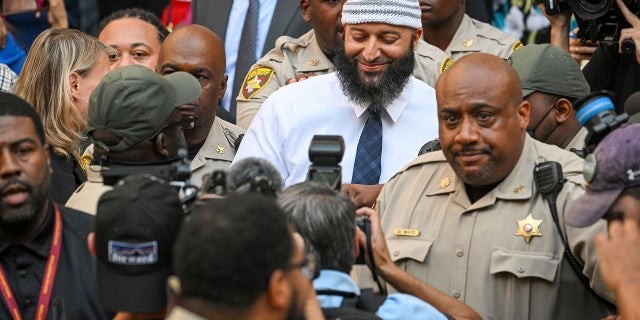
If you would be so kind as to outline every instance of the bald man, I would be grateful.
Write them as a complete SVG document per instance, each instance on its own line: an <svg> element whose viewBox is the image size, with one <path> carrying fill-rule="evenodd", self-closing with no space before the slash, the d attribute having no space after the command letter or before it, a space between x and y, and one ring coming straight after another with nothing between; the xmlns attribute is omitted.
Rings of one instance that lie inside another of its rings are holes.
<svg viewBox="0 0 640 320"><path fill-rule="evenodd" d="M603 223L586 229L574 229L564 225L564 213L584 191L582 173L583 161L573 153L537 141L525 134L531 106L523 100L517 73L504 61L494 55L475 53L463 57L441 76L436 85L438 121L442 150L422 155L403 169L384 186L377 203L389 249L396 264L419 279L459 299L474 309L485 319L599 319L607 314L599 297L581 282L563 254L564 248L547 203L534 185L533 174L537 161L555 161L562 165L566 181L557 198L557 211L562 227L562 237L568 238L568 246L581 264L579 271L591 279L595 291L611 298L596 272L596 253L591 241L596 233L607 231Z"/></svg>
<svg viewBox="0 0 640 320"><path fill-rule="evenodd" d="M189 72L200 82L203 91L197 100L180 107L182 115L196 116L196 125L193 130L184 132L188 147L189 157L191 161L192 183L197 186L201 186L203 175L214 170L224 170L229 166L236 153L236 141L243 132L241 128L216 117L216 109L227 88L227 77L225 73L225 53L223 43L217 35L207 28L199 25L187 25L175 31L167 37L161 48L156 69L157 73L164 75L179 71Z"/></svg>

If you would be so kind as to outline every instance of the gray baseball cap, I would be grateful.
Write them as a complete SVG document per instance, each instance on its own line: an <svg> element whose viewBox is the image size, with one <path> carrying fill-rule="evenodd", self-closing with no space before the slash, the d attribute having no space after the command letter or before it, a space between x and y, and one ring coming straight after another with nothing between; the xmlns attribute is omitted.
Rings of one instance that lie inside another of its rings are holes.
<svg viewBox="0 0 640 320"><path fill-rule="evenodd" d="M115 146L101 146L111 152L119 152L127 150L156 132L177 107L195 100L200 96L202 90L198 81L191 74L184 72L177 72L164 76L160 76L148 68L137 65L130 65L110 71L101 81L91 95L89 103L87 133L91 139L91 131L98 129L106 129L123 139Z"/></svg>
<svg viewBox="0 0 640 320"><path fill-rule="evenodd" d="M518 74L520 79L523 98L536 91L552 94L564 97L569 97L579 99L587 96L590 92L590 88L579 66L569 53L561 48L550 44L530 44L522 47L514 52L508 60Z"/></svg>

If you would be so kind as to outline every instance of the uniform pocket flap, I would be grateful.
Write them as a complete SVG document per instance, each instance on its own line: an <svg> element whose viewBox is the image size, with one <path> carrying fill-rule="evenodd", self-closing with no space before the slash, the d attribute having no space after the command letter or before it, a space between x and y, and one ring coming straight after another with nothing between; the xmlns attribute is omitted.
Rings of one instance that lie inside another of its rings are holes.
<svg viewBox="0 0 640 320"><path fill-rule="evenodd" d="M389 239L386 239L389 251L394 262L404 259L412 259L421 262L425 261L429 251L433 242L428 240L411 238L393 238Z"/></svg>
<svg viewBox="0 0 640 320"><path fill-rule="evenodd" d="M554 256L550 254L515 251L511 251L503 249L496 249L492 252L491 261L490 274L496 274L502 272L507 272L511 273L519 278L530 277L537 277L553 283L559 263L559 260Z"/></svg>

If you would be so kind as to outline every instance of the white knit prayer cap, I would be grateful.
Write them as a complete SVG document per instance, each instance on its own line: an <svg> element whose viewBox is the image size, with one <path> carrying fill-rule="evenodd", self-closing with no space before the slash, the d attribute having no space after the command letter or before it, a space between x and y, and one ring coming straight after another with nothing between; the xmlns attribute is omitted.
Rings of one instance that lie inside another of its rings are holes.
<svg viewBox="0 0 640 320"><path fill-rule="evenodd" d="M418 0L347 0L343 6L341 19L343 24L381 23L408 27L417 29L422 27L421 16L421 12Z"/></svg>

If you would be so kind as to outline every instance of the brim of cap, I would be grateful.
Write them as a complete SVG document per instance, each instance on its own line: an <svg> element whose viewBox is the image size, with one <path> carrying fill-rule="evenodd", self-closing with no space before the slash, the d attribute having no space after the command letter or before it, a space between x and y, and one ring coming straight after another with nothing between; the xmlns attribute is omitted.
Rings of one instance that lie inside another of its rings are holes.
<svg viewBox="0 0 640 320"><path fill-rule="evenodd" d="M586 227L592 225L604 216L604 215L613 204L622 192L624 189L611 189L613 190L593 191L588 190L576 203L567 214L565 219L568 224L577 227Z"/></svg>
<svg viewBox="0 0 640 320"><path fill-rule="evenodd" d="M97 259L99 297L102 307L106 310L112 312L120 312L153 313L161 311L165 309L167 305L167 298L166 283L167 279L170 274L170 269L168 266L152 273L131 275L124 275L120 273L113 272L103 261Z"/></svg>
<svg viewBox="0 0 640 320"><path fill-rule="evenodd" d="M524 89L523 87L522 92L522 94L523 98L535 92L537 90L529 89Z"/></svg>
<svg viewBox="0 0 640 320"><path fill-rule="evenodd" d="M196 78L192 75L188 73L184 72L175 72L163 77L174 87L175 93L175 107L183 105L193 101L197 99L200 95L202 90L200 84Z"/></svg>

